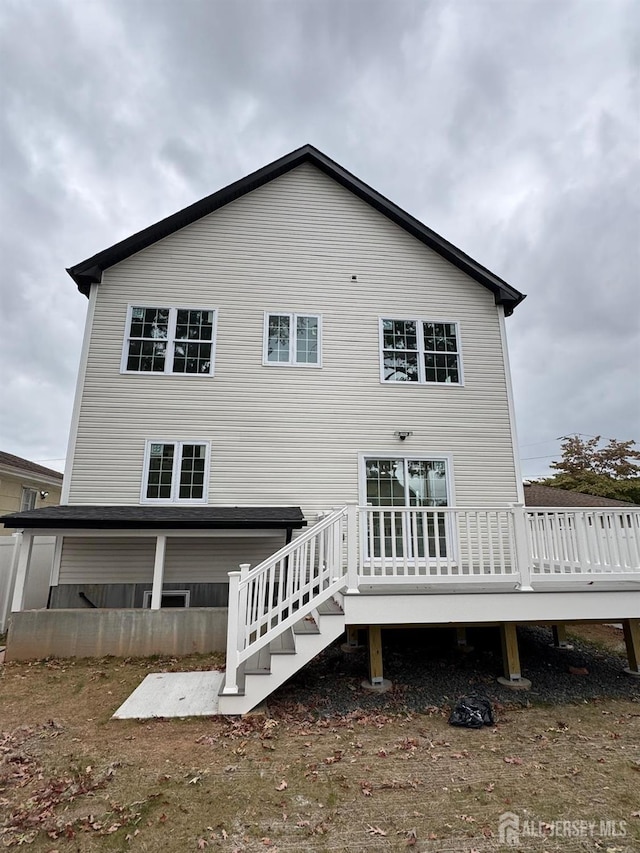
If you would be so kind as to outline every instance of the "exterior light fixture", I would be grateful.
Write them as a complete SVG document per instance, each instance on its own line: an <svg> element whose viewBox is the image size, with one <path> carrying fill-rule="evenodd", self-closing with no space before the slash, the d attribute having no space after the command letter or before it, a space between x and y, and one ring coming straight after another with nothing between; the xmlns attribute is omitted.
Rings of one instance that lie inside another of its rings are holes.
<svg viewBox="0 0 640 853"><path fill-rule="evenodd" d="M49 494L49 492L44 490L40 490L39 495L40 493L40 498L43 500L47 498Z"/></svg>
<svg viewBox="0 0 640 853"><path fill-rule="evenodd" d="M399 431L394 432L394 436L399 437L400 441L404 441L409 437L413 435L412 431L401 430Z"/></svg>

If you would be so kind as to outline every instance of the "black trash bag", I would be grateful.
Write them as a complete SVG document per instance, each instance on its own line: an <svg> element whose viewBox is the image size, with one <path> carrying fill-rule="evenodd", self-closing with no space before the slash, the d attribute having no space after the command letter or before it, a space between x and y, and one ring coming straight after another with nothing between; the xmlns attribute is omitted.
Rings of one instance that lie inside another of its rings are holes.
<svg viewBox="0 0 640 853"><path fill-rule="evenodd" d="M481 728L485 725L489 726L494 725L494 719L493 710L489 700L483 697L473 696L467 696L461 698L457 703L452 712L449 718L449 724L455 726L473 728Z"/></svg>

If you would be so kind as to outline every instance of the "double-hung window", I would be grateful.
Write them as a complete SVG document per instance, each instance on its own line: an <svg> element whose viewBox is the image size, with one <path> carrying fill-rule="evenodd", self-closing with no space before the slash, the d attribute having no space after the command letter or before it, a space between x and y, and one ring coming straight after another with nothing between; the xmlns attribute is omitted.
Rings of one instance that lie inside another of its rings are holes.
<svg viewBox="0 0 640 853"><path fill-rule="evenodd" d="M367 513L365 552L369 558L404 558L411 559L444 558L448 555L447 513L434 511L434 507L448 506L450 489L447 458L378 457L363 458L363 477L366 502L370 509Z"/></svg>
<svg viewBox="0 0 640 853"><path fill-rule="evenodd" d="M206 503L207 495L209 456L209 443L197 441L149 441L146 446L144 479L141 497L142 502L185 503Z"/></svg>
<svg viewBox="0 0 640 853"><path fill-rule="evenodd" d="M26 487L22 487L21 504L20 511L23 512L33 510L36 505L37 495L37 491L38 490Z"/></svg>
<svg viewBox="0 0 640 853"><path fill-rule="evenodd" d="M394 319L382 318L380 324L381 378L383 382L411 382L423 384L447 384L462 385L462 369L459 328L456 322L408 319Z"/></svg>
<svg viewBox="0 0 640 853"><path fill-rule="evenodd" d="M214 362L216 313L213 309L139 306L129 306L126 334L121 367L122 372L204 375L212 375Z"/></svg>
<svg viewBox="0 0 640 853"><path fill-rule="evenodd" d="M317 315L273 312L265 314L263 364L276 365L310 367L321 367L321 318Z"/></svg>

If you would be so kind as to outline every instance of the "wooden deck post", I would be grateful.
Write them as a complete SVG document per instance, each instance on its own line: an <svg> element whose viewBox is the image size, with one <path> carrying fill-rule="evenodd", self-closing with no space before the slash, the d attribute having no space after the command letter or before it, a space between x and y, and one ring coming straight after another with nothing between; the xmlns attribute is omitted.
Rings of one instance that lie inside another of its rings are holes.
<svg viewBox="0 0 640 853"><path fill-rule="evenodd" d="M368 632L369 636L369 664L370 682L373 687L383 685L383 664L382 655L381 626L369 626Z"/></svg>
<svg viewBox="0 0 640 853"><path fill-rule="evenodd" d="M351 625L346 628L347 638L347 645L352 648L357 648L359 645L358 627Z"/></svg>
<svg viewBox="0 0 640 853"><path fill-rule="evenodd" d="M512 623L503 623L501 626L501 635L504 673L504 678L511 681L518 680L521 678L521 671L518 646L516 625Z"/></svg>
<svg viewBox="0 0 640 853"><path fill-rule="evenodd" d="M640 620L634 619L625 619L623 622L623 628L629 666L625 671L630 675L640 676Z"/></svg>
<svg viewBox="0 0 640 853"><path fill-rule="evenodd" d="M473 647L468 643L467 630L465 626L458 626L456 629L456 649L460 652L465 653L469 653L473 651Z"/></svg>
<svg viewBox="0 0 640 853"><path fill-rule="evenodd" d="M567 641L566 627L564 623L559 623L552 625L553 645L556 648L568 650L573 649L573 645Z"/></svg>
<svg viewBox="0 0 640 853"><path fill-rule="evenodd" d="M517 634L517 627L515 623L502 623L500 627L501 635L504 677L498 679L499 683L512 689L519 690L529 689L531 685L530 681L522 677L521 672Z"/></svg>

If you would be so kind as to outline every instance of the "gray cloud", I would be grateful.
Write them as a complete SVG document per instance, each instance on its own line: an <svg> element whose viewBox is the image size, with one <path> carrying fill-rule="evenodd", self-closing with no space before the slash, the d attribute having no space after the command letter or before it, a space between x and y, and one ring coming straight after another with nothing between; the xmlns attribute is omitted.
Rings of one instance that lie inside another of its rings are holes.
<svg viewBox="0 0 640 853"><path fill-rule="evenodd" d="M508 322L523 457L545 456L558 450L557 436L573 431L625 438L640 437L640 340L638 166L640 131L637 42L640 6L625 0L477 0L405 0L401 3L330 0L174 3L167 0L47 0L5 0L0 13L2 179L0 362L5 396L0 412L0 448L41 461L64 456L86 303L64 272L64 268L309 141L530 296ZM524 464L526 474L542 473L549 459L531 459Z"/></svg>

